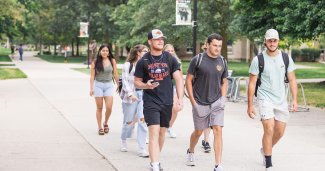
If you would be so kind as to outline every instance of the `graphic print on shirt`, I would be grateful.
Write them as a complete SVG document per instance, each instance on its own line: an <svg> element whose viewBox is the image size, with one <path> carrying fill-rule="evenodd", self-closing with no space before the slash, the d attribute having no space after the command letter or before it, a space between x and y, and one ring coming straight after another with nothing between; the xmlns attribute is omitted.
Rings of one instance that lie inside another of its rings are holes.
<svg viewBox="0 0 325 171"><path fill-rule="evenodd" d="M163 62L160 62L156 63L148 64L149 75L150 79L153 79L154 81L158 81L162 80L169 75L168 64Z"/></svg>

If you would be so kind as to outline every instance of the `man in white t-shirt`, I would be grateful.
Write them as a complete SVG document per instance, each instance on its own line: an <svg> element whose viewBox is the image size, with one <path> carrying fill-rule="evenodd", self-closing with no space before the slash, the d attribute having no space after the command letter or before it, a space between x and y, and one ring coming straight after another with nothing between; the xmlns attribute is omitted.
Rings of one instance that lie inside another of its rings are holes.
<svg viewBox="0 0 325 171"><path fill-rule="evenodd" d="M286 100L285 83L285 75L287 72L287 78L289 82L289 86L292 93L292 102L291 111L297 111L297 85L294 70L295 70L294 63L291 57L288 57L285 53L278 50L279 40L279 35L277 31L273 29L268 29L265 35L264 43L266 50L262 52L261 56L264 61L264 69L260 76L261 76L260 80L261 82L260 86L256 87L256 82L258 81L258 77L260 72L259 67L261 67L258 56L255 57L252 62L249 70L250 76L249 75L248 100L248 107L247 112L249 117L253 119L256 113L253 104L253 97L256 88L258 88L256 95L258 102L258 110L264 130L264 134L262 140L261 154L263 155L263 160L267 171L269 171L273 168L271 159L272 153L272 149L274 146L280 139L283 135L290 116L289 115L288 105ZM288 61L288 66L285 65L285 54Z"/></svg>

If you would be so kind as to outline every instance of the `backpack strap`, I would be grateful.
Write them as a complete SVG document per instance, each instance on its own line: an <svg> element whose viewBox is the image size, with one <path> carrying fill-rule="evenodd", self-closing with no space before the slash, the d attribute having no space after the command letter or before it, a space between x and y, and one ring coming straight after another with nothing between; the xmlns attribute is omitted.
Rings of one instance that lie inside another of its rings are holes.
<svg viewBox="0 0 325 171"><path fill-rule="evenodd" d="M255 91L255 95L257 98L257 92L258 88L261 84L261 75L264 70L264 57L262 53L261 53L257 55L258 61L259 72L256 84Z"/></svg>
<svg viewBox="0 0 325 171"><path fill-rule="evenodd" d="M130 62L129 72L130 74L133 68L133 63Z"/></svg>
<svg viewBox="0 0 325 171"><path fill-rule="evenodd" d="M196 78L198 69L202 61L203 55L203 53L199 53L198 55L198 59L197 59L194 71L194 78Z"/></svg>
<svg viewBox="0 0 325 171"><path fill-rule="evenodd" d="M289 82L288 78L287 73L289 62L289 57L287 53L281 51L284 64L285 64L285 78L284 82L286 83L290 83Z"/></svg>
<svg viewBox="0 0 325 171"><path fill-rule="evenodd" d="M226 59L222 56L219 57L221 57L225 70L227 67L227 63ZM223 79L221 79L221 84L223 84Z"/></svg>

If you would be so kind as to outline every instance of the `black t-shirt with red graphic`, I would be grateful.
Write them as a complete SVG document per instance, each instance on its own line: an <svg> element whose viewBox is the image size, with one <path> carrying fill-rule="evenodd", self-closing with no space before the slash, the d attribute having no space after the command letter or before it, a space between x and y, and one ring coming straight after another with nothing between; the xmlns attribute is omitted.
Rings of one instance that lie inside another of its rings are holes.
<svg viewBox="0 0 325 171"><path fill-rule="evenodd" d="M139 78L142 78L144 83L147 83L147 81L152 79L156 82L159 82L159 86L152 90L150 89L144 89L143 102L153 102L157 104L169 105L173 105L173 94L172 75L175 71L180 70L179 65L175 57L173 57L169 52L164 52L159 56L154 56L148 53L144 55L137 63L134 75Z"/></svg>

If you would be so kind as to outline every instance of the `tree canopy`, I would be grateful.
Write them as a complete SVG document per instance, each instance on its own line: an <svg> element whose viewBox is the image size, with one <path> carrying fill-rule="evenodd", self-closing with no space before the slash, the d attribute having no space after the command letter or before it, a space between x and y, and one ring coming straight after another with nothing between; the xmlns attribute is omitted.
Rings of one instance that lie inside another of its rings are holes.
<svg viewBox="0 0 325 171"><path fill-rule="evenodd" d="M145 43L148 31L154 28L158 28L162 30L167 37L167 43L172 43L177 47L191 47L192 41L192 26L173 26L175 23L175 1L147 0L57 0L6 0L0 2L0 38L8 37L13 41L23 41L29 43L56 44L61 44L78 43L85 40L78 39L80 21L86 21L90 23L89 29L90 39L96 39L96 41L130 47L139 43ZM280 37L289 41L302 40L308 40L317 38L325 32L325 1L311 0L276 0L272 1L262 0L200 0L198 3L198 23L197 34L198 42L203 43L208 35L215 32L220 33L224 38L223 56L226 55L228 39L234 39L239 36L247 37L251 40L261 40L266 30L273 27L279 31Z"/></svg>

